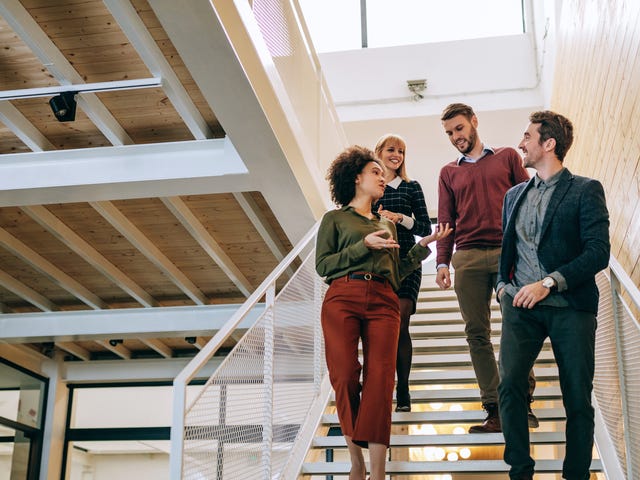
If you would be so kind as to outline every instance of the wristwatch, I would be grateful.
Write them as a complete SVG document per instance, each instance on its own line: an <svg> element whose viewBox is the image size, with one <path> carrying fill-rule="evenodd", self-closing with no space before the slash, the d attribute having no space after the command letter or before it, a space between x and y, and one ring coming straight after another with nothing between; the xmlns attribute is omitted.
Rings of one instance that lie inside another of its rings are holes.
<svg viewBox="0 0 640 480"><path fill-rule="evenodd" d="M548 276L542 279L542 286L550 290L551 291L555 290L557 286L557 283L554 278Z"/></svg>

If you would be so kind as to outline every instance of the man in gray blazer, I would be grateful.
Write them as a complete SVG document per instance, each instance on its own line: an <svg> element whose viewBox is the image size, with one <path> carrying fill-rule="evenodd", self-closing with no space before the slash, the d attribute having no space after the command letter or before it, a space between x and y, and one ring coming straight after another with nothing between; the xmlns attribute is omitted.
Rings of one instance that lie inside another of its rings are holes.
<svg viewBox="0 0 640 480"><path fill-rule="evenodd" d="M551 340L560 376L560 382L566 414L566 452L563 467L563 478L571 480L588 480L593 443L594 412L591 402L592 383L594 374L596 316L598 305L598 292L594 275L608 265L610 251L608 214L603 187L598 181L572 174L562 163L573 140L573 126L567 118L554 112L542 111L530 114L530 123L519 146L524 154L524 165L535 169L537 174L533 178L510 189L505 196L503 208L503 240L496 290L503 316L500 356L499 408L506 445L504 459L511 466L510 479L532 480L535 462L531 457L527 424L527 410L528 374L547 336Z"/></svg>

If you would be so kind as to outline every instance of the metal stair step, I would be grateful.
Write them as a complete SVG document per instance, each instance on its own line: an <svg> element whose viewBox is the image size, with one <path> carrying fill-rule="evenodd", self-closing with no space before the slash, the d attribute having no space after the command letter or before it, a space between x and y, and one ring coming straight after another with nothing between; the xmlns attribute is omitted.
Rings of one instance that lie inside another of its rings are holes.
<svg viewBox="0 0 640 480"><path fill-rule="evenodd" d="M417 311L411 318L411 325L426 325L431 324L435 325L446 324L460 324L464 327L464 322L459 310L453 310L444 312L423 310L421 311ZM494 311L490 320L492 324L502 322L501 312L499 311Z"/></svg>
<svg viewBox="0 0 640 480"><path fill-rule="evenodd" d="M445 290L435 289L425 289L421 288L418 294L418 301L431 301L454 300L458 299L455 293L452 289Z"/></svg>
<svg viewBox="0 0 640 480"><path fill-rule="evenodd" d="M407 424L455 424L474 423L483 421L486 416L486 412L482 410L447 411L411 412L394 412L392 415L392 422L394 425ZM533 408L537 418L542 422L565 421L565 412L563 408L547 408L537 409ZM324 414L321 421L324 425L335 426L339 424L337 414Z"/></svg>
<svg viewBox="0 0 640 480"><path fill-rule="evenodd" d="M461 320L460 322L445 324L410 324L409 329L412 339L429 338L465 338L464 324ZM501 331L501 319L500 321L496 321L491 324L492 333L498 335Z"/></svg>
<svg viewBox="0 0 640 480"><path fill-rule="evenodd" d="M440 338L421 338L412 340L413 352L447 352L452 353L469 351L469 347L465 338L448 338L444 339ZM500 348L500 337L494 335L490 340L495 350ZM543 345L542 350L547 350L551 348L550 341L546 340Z"/></svg>
<svg viewBox="0 0 640 480"><path fill-rule="evenodd" d="M509 467L503 460L460 460L455 462L445 461L409 461L405 462L399 461L390 461L386 463L386 474L414 474L419 475L445 473L476 473L482 475L490 473L505 473L509 471ZM318 462L316 463L305 463L301 471L301 475L348 475L351 465L347 462ZM558 473L562 471L562 460L548 459L537 459L535 469L537 473ZM593 473L602 471L601 460L592 460L590 469Z"/></svg>
<svg viewBox="0 0 640 480"><path fill-rule="evenodd" d="M443 389L411 390L411 398L412 404L436 402L440 403L453 402L480 402L479 391L475 388L469 388L465 389ZM561 398L561 394L560 387L545 387L537 388L534 395L536 400L555 400ZM335 396L332 392L331 398L331 402L334 402Z"/></svg>
<svg viewBox="0 0 640 480"><path fill-rule="evenodd" d="M464 434L413 435L391 435L390 442L390 447L421 447L444 446L475 446L504 445L504 437L502 433L466 433ZM565 442L565 432L529 432L531 444L537 445L548 444L561 444ZM312 443L312 448L347 448L344 436L327 436L325 437L316 437Z"/></svg>
<svg viewBox="0 0 640 480"><path fill-rule="evenodd" d="M428 370L424 371L417 369L413 369L410 374L409 380L410 384L414 385L437 384L441 385L446 384L458 384L471 383L475 384L477 381L473 370L471 368L467 369L453 370L449 369L437 370ZM542 367L534 369L537 381L556 381L558 378L558 369L554 366Z"/></svg>
<svg viewBox="0 0 640 480"><path fill-rule="evenodd" d="M468 352L464 353L457 353L449 354L445 353L431 354L423 354L413 355L412 362L412 368L417 369L421 368L434 367L451 367L470 366L471 362L470 357ZM536 365L555 363L555 359L551 350L542 350L537 358ZM496 361L498 355L496 351Z"/></svg>

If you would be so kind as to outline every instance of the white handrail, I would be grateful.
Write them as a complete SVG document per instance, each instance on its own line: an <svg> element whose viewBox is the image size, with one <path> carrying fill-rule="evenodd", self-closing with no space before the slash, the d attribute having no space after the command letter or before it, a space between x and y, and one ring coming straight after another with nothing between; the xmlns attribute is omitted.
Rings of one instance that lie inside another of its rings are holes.
<svg viewBox="0 0 640 480"><path fill-rule="evenodd" d="M303 251L315 237L319 225L318 221L305 235L291 251L272 272L239 308L214 336L175 378L173 383L174 393L173 413L171 430L170 475L171 480L178 480L182 478L185 412L187 411L186 398L186 388L189 383L196 375L199 370L204 367L236 329L250 311L269 290L293 262Z"/></svg>
<svg viewBox="0 0 640 480"><path fill-rule="evenodd" d="M618 280L621 286L625 289L636 306L640 307L640 289L634 283L625 270L613 255L611 255L609 263L609 267L612 272Z"/></svg>

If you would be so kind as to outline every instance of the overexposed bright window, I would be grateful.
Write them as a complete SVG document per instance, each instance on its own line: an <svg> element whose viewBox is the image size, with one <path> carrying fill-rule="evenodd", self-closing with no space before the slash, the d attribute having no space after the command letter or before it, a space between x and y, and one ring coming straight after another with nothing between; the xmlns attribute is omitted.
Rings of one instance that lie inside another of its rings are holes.
<svg viewBox="0 0 640 480"><path fill-rule="evenodd" d="M520 34L524 32L523 11L523 0L458 0L454 1L436 0L366 0L366 34L364 40L365 46L369 48L386 47ZM317 52L327 52L359 49L363 46L361 6L361 0L299 0Z"/></svg>
<svg viewBox="0 0 640 480"><path fill-rule="evenodd" d="M415 44L500 36L523 33L522 6L521 0L458 0L454 1L432 0L395 0L391 3L387 0L367 0L367 28L369 48Z"/></svg>
<svg viewBox="0 0 640 480"><path fill-rule="evenodd" d="M361 29L361 19L360 0L299 0L300 5L315 48L317 53L360 49L362 44Z"/></svg>

